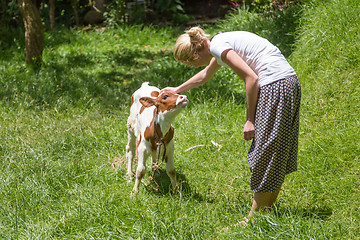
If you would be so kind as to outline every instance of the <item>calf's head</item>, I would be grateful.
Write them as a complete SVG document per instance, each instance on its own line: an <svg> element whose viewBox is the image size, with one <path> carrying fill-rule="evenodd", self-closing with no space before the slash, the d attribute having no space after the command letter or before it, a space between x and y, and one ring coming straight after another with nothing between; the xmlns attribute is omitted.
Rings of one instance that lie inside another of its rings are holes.
<svg viewBox="0 0 360 240"><path fill-rule="evenodd" d="M171 92L164 92L160 94L156 91L155 91L150 95L153 97L143 97L139 99L140 103L146 108L148 107L155 106L158 114L170 115L174 115L175 116L188 104L188 100L186 96L185 95L181 95Z"/></svg>

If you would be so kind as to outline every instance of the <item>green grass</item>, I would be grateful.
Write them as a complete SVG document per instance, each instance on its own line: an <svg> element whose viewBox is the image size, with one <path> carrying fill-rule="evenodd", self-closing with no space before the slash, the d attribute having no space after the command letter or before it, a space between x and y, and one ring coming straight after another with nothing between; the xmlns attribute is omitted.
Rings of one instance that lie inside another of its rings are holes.
<svg viewBox="0 0 360 240"><path fill-rule="evenodd" d="M359 169L359 56L359 19L352 17L359 14L359 7L356 1L336 1L310 6L304 9L295 43L285 37L279 46L294 46L289 49L290 60L300 77L302 86L302 102L298 170L287 177L273 213L259 215L256 223L244 229L232 228L225 232L221 229L235 223L248 213L252 199L246 155L250 144L242 139L242 130L245 119L244 83L228 70L222 69L211 82L186 93L191 103L175 120L175 164L182 194L169 194L170 181L163 170L156 178L160 185L161 192L154 192L151 187L142 186L136 198L129 198L134 182L127 183L125 164L120 164L115 171L111 165L114 158L124 156L127 139L126 127L131 93L144 81L160 87L178 85L198 71L173 61L171 49L180 29L135 26L88 32L62 30L46 34L43 66L38 72L25 66L22 33L15 30L9 42L0 44L3 53L0 58L0 239L274 239L358 239L360 214ZM212 33L227 30L241 18L235 14L224 22L207 28ZM271 32L262 21L257 31L261 33ZM187 152L186 149L198 145L206 145ZM250 19L253 13L241 12L242 18L248 14ZM211 141L221 145L220 151Z"/></svg>

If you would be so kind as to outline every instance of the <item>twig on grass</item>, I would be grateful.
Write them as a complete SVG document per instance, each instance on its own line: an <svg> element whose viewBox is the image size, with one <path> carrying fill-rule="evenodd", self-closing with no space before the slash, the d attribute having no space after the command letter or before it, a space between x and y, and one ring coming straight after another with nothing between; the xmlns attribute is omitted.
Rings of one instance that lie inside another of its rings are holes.
<svg viewBox="0 0 360 240"><path fill-rule="evenodd" d="M210 145L204 145L200 144L202 145L196 145L185 150L185 152L188 152L200 147L208 146L212 146ZM220 150L222 147L223 146L217 143L212 140L211 139L211 143L214 144L212 145L218 148L217 151L221 151Z"/></svg>
<svg viewBox="0 0 360 240"><path fill-rule="evenodd" d="M185 152L188 152L196 148L201 147L208 146L206 145L197 145L192 147L191 147L185 150Z"/></svg>

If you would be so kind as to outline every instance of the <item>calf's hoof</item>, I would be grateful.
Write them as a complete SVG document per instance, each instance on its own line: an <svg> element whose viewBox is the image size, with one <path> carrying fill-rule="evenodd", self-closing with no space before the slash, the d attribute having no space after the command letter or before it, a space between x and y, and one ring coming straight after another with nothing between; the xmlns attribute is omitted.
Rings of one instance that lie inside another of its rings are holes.
<svg viewBox="0 0 360 240"><path fill-rule="evenodd" d="M133 174L132 173L128 173L126 174L127 180L127 182L130 183L131 182L133 178Z"/></svg>
<svg viewBox="0 0 360 240"><path fill-rule="evenodd" d="M135 197L137 194L139 189L138 189L134 187L130 195L131 197Z"/></svg>

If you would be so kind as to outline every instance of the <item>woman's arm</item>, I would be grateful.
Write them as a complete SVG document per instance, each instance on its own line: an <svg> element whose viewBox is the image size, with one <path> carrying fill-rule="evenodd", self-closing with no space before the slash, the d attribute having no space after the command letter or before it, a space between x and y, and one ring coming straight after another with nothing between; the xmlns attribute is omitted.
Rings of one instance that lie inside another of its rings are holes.
<svg viewBox="0 0 360 240"><path fill-rule="evenodd" d="M255 129L254 124L258 93L259 89L258 82L258 77L256 74L245 62L236 52L231 49L228 49L222 53L221 57L223 62L227 64L234 72L244 80L245 84L246 91L247 109L247 121L244 127L244 139L249 140L254 137Z"/></svg>
<svg viewBox="0 0 360 240"><path fill-rule="evenodd" d="M171 89L177 93L181 93L191 89L199 86L205 83L211 79L219 69L222 66L217 63L216 58L212 58L208 66L206 66L206 67L191 78L179 86ZM170 89L168 88L167 88L163 90Z"/></svg>

